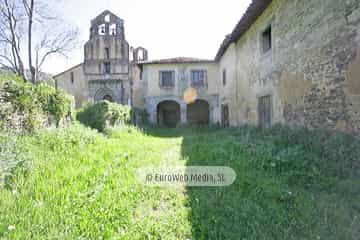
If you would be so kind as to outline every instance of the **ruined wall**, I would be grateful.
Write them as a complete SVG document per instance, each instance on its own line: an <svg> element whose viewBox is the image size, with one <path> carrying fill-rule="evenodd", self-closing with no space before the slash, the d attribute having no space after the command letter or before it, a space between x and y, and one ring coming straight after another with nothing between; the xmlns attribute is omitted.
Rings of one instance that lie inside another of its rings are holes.
<svg viewBox="0 0 360 240"><path fill-rule="evenodd" d="M341 1L335 0L290 0L274 0L261 16L252 26L238 41L235 46L236 58L236 87L231 94L232 107L230 111L237 115L237 120L231 119L232 124L253 123L258 124L258 100L260 96L272 95L272 123L286 123L292 125L303 125L313 128L321 128L336 129L356 133L360 133L360 97L359 76L360 59L359 55L360 29L360 2L356 0ZM270 24L272 29L272 50L264 54L262 50L262 34Z"/></svg>

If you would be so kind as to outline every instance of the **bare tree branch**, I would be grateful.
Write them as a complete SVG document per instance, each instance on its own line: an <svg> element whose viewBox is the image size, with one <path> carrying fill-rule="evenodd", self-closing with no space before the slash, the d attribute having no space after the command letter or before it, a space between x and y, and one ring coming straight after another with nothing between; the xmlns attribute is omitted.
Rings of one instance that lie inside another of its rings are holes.
<svg viewBox="0 0 360 240"><path fill-rule="evenodd" d="M28 65L31 75L30 80L34 83L38 81L38 76L43 66L49 57L56 55L66 57L71 50L78 47L78 30L71 27L67 27L61 19L56 16L49 5L49 0L0 0L0 66L8 68L11 68L25 79L25 70L23 62L24 53L21 50L22 47L27 48ZM35 64L33 61L35 58Z"/></svg>

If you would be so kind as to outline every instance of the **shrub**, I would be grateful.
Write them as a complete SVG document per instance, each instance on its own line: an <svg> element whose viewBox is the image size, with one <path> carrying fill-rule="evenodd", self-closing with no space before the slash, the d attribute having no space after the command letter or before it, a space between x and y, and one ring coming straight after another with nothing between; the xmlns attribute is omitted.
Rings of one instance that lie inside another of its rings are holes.
<svg viewBox="0 0 360 240"><path fill-rule="evenodd" d="M30 83L26 83L20 78L13 75L5 74L7 75L0 75L1 83L0 89L2 93L1 96L3 102L8 103L12 106L13 111L11 112L0 109L2 115L4 120L7 116L17 114L24 115L24 122L25 130L33 130L41 126L42 121L39 117L53 116L55 119L57 127L62 119L71 115L73 108L73 100L61 90L57 90L52 86L44 84L34 85Z"/></svg>
<svg viewBox="0 0 360 240"><path fill-rule="evenodd" d="M134 108L132 108L131 113L131 118L132 122L136 125L147 125L149 121L149 115L146 109Z"/></svg>
<svg viewBox="0 0 360 240"><path fill-rule="evenodd" d="M129 106L125 106L104 100L94 104L90 104L81 109L77 113L77 120L85 125L98 130L98 131L103 132L106 127L112 126L116 126L125 124L130 123L131 119L131 109Z"/></svg>

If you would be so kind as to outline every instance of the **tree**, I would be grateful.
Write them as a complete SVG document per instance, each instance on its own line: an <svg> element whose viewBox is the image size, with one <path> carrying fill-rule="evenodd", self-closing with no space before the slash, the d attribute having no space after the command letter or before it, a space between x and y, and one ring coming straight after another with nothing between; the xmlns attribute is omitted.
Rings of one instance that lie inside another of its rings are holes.
<svg viewBox="0 0 360 240"><path fill-rule="evenodd" d="M24 67L23 62L21 56L20 42L22 38L23 29L22 28L22 13L20 7L16 1L8 0L0 0L0 67L14 72L21 76L25 79Z"/></svg>
<svg viewBox="0 0 360 240"><path fill-rule="evenodd" d="M49 0L0 0L0 67L13 71L26 79L23 57L27 54L21 50L24 45L27 49L28 67L30 75L28 80L34 83L38 81L39 74L43 65L50 56L55 55L67 56L70 51L78 46L78 29L64 24L63 20L55 16L48 4Z"/></svg>

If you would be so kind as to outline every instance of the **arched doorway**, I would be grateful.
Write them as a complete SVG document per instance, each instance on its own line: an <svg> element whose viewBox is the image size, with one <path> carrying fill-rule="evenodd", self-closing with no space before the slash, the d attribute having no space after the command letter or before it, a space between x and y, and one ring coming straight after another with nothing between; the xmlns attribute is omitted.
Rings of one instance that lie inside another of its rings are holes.
<svg viewBox="0 0 360 240"><path fill-rule="evenodd" d="M180 105L175 101L167 100L159 103L157 107L157 122L159 126L171 127L175 127L179 124L180 120Z"/></svg>
<svg viewBox="0 0 360 240"><path fill-rule="evenodd" d="M114 102L114 94L112 90L106 87L102 88L101 88L95 93L94 100L96 102L103 100L107 100L111 102Z"/></svg>
<svg viewBox="0 0 360 240"><path fill-rule="evenodd" d="M203 100L196 100L196 101L192 103L187 105L187 120L188 124L193 125L209 125L209 115L210 117L209 105L207 101Z"/></svg>
<svg viewBox="0 0 360 240"><path fill-rule="evenodd" d="M105 95L103 98L103 100L106 100L110 102L113 102L113 100L112 96L108 95Z"/></svg>

